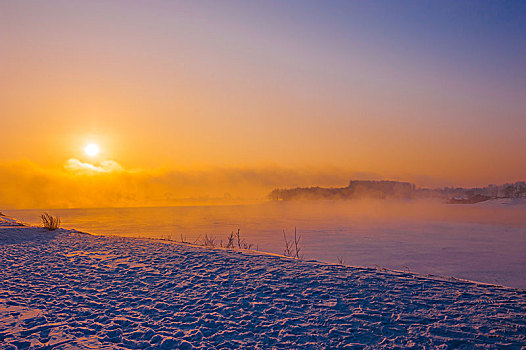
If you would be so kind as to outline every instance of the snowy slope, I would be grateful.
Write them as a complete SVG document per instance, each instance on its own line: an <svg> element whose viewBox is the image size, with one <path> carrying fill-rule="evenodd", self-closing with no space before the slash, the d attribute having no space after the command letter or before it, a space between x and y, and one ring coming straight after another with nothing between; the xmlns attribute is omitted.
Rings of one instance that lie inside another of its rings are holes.
<svg viewBox="0 0 526 350"><path fill-rule="evenodd" d="M18 221L17 220L10 217L6 216L1 213L0 214L0 227L13 226L23 226L23 224Z"/></svg>
<svg viewBox="0 0 526 350"><path fill-rule="evenodd" d="M0 348L13 349L17 348L67 349L71 348L218 349L244 348L267 349L293 349L364 348L375 349L468 348L519 349L526 344L526 296L525 291L467 282L438 280L408 273L331 265L310 261L300 261L267 254L204 248L151 240L96 236L65 230L49 232L40 228L1 226L0 231Z"/></svg>

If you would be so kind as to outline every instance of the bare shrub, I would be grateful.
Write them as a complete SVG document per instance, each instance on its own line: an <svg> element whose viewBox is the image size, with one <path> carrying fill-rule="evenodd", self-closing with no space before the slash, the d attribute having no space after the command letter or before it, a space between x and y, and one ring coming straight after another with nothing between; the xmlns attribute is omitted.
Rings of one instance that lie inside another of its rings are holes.
<svg viewBox="0 0 526 350"><path fill-rule="evenodd" d="M227 246L226 244L226 248L234 248L234 235L233 230L230 235L227 237L228 241Z"/></svg>
<svg viewBox="0 0 526 350"><path fill-rule="evenodd" d="M183 243L190 244L190 242L186 240L186 236L184 235L182 234L184 233L180 233L180 241L178 242Z"/></svg>
<svg viewBox="0 0 526 350"><path fill-rule="evenodd" d="M227 235L227 243L225 247L226 248L235 248L237 243L237 248L239 249L243 249L250 250L254 246L252 243L248 243L243 237L242 239L240 233L240 229L239 228L236 233L232 231L228 237Z"/></svg>
<svg viewBox="0 0 526 350"><path fill-rule="evenodd" d="M284 242L285 246L284 251L284 255L287 256L292 257L293 255L293 251L292 242L287 239L286 234L284 229L283 232Z"/></svg>
<svg viewBox="0 0 526 350"><path fill-rule="evenodd" d="M285 256L293 257L297 259L302 259L304 255L299 253L302 251L301 245L300 247L301 236L297 234L297 230L295 226L294 231L294 240L290 240L290 241L287 239L285 230L283 230L284 244L285 244L284 253Z"/></svg>
<svg viewBox="0 0 526 350"><path fill-rule="evenodd" d="M302 237L297 235L296 226L294 229L294 240L295 252L295 256L298 260L299 259L303 258L303 254L299 254L302 249L299 244Z"/></svg>
<svg viewBox="0 0 526 350"><path fill-rule="evenodd" d="M212 236L208 236L208 234L205 234L202 240L202 245L204 246L215 247L216 245L216 238Z"/></svg>
<svg viewBox="0 0 526 350"><path fill-rule="evenodd" d="M41 215L41 220L44 228L45 228L50 231L53 231L59 228L61 222L59 217L57 216L52 216L46 212Z"/></svg>
<svg viewBox="0 0 526 350"><path fill-rule="evenodd" d="M237 240L238 248L241 248L240 230L241 229L238 229L236 234Z"/></svg>

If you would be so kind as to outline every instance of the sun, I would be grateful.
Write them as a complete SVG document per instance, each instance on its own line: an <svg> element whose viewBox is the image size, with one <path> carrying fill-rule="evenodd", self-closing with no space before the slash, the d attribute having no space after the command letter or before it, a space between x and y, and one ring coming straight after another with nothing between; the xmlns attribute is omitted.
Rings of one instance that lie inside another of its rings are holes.
<svg viewBox="0 0 526 350"><path fill-rule="evenodd" d="M95 157L100 151L99 147L97 144L91 143L84 148L84 152L89 156L91 157Z"/></svg>

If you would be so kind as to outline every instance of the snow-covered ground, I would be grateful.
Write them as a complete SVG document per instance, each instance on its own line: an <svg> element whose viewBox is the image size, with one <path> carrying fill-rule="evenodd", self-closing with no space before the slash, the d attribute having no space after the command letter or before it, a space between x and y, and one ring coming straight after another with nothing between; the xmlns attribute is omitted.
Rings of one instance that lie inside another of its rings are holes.
<svg viewBox="0 0 526 350"><path fill-rule="evenodd" d="M526 345L526 293L521 290L454 280L443 280L410 273L335 265L310 261L301 261L265 253L197 247L154 240L97 236L62 229L52 232L37 227L15 226L16 222L0 220L0 348L68 349L72 348L165 349L222 349L243 348L266 349L323 349L334 348L379 349L466 348L519 349Z"/></svg>

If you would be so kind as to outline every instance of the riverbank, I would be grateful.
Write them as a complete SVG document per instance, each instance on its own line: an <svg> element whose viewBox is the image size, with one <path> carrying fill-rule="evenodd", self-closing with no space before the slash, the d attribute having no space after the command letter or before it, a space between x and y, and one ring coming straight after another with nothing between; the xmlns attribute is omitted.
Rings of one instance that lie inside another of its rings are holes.
<svg viewBox="0 0 526 350"><path fill-rule="evenodd" d="M181 240L192 242L198 241L206 235L215 238L217 245L227 245L229 234L240 229L242 238L259 250L279 254L284 252L283 229L290 238L296 227L301 239L301 248L305 258L334 263L343 260L346 265L409 271L425 275L430 274L447 278L451 277L526 289L526 214L526 203L490 202L458 206L428 201L411 201L366 200L358 201L267 202L253 205L196 207L108 208L86 209L47 209L50 214L60 217L63 227L103 235ZM43 209L27 210L8 210L3 213L38 226Z"/></svg>
<svg viewBox="0 0 526 350"><path fill-rule="evenodd" d="M526 293L520 290L468 282L439 280L410 273L351 267L299 260L257 252L207 248L156 240L98 236L62 229L51 232L37 227L17 226L6 223L0 227L0 340L9 348L113 348L138 349L176 348L189 349L254 348L258 349L393 348L452 347L519 348L526 342Z"/></svg>

